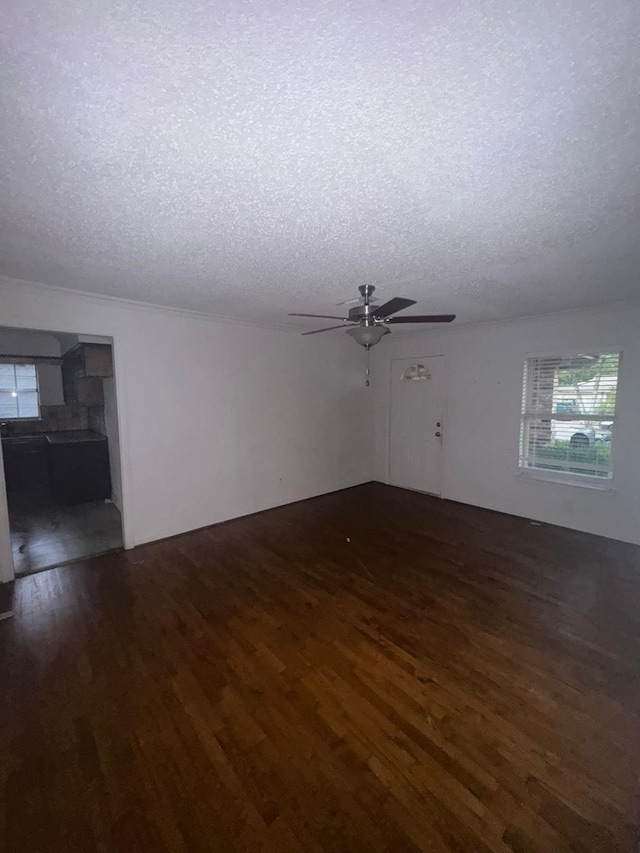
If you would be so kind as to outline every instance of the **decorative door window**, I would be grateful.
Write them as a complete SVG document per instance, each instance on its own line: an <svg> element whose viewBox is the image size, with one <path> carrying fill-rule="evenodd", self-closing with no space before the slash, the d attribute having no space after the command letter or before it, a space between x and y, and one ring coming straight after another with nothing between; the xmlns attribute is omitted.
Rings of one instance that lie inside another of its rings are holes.
<svg viewBox="0 0 640 853"><path fill-rule="evenodd" d="M432 377L430 372L427 366L423 364L414 364L404 370L401 377L402 381L421 381L430 380Z"/></svg>

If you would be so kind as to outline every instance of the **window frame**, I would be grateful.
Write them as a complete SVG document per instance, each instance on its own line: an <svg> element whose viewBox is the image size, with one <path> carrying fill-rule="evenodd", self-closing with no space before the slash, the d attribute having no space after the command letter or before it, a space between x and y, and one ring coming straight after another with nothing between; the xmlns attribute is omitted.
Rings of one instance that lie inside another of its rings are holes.
<svg viewBox="0 0 640 853"><path fill-rule="evenodd" d="M528 393L527 376L529 361L535 359L568 359L575 358L587 352L603 355L618 354L618 366L616 388L616 404L613 417L606 418L616 424L618 417L620 381L623 361L623 349L619 346L599 346L559 351L552 351L525 353L522 374L521 397L517 459L517 477L525 480L538 481L615 493L614 482L616 440L612 440L609 461L610 477L599 477L594 475L551 470L521 465L524 458L525 424L527 419L526 402ZM553 420L572 420L572 415L561 416ZM597 419L590 416L582 416L582 420Z"/></svg>
<svg viewBox="0 0 640 853"><path fill-rule="evenodd" d="M33 357L13 358L9 358L5 357L0 357L0 364L5 365L11 365L15 368L17 366L33 366L35 370L37 407L38 411L37 416L0 417L1 423L24 423L30 421L38 421L42 420L42 409L40 389L40 377L37 362L33 360ZM12 390L2 388L1 390ZM18 391L17 386L14 390Z"/></svg>

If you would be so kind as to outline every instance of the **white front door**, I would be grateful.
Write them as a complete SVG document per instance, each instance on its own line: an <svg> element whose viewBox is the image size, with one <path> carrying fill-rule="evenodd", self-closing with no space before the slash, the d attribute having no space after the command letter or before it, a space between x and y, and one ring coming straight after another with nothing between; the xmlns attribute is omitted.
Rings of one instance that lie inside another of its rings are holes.
<svg viewBox="0 0 640 853"><path fill-rule="evenodd" d="M444 427L444 410L445 388L444 355L425 358L397 359L391 361L389 460L389 484L437 495L441 495L442 465L442 439Z"/></svg>

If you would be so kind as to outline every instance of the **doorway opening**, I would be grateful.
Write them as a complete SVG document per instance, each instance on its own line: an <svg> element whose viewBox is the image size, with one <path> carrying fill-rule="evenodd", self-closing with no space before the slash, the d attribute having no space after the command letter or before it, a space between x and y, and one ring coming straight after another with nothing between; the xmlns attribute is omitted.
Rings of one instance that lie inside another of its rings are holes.
<svg viewBox="0 0 640 853"><path fill-rule="evenodd" d="M0 327L0 409L1 441L13 563L16 577L123 547L122 524L122 497L117 407L113 365L113 339L105 337Z"/></svg>

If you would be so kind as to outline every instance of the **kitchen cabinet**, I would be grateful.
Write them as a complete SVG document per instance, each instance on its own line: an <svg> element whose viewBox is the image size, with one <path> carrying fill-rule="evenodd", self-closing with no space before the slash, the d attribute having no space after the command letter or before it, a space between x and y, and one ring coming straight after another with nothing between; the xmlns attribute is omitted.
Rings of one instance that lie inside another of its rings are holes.
<svg viewBox="0 0 640 853"><path fill-rule="evenodd" d="M17 498L30 499L33 503L46 499L49 487L47 443L44 435L2 437L2 450L4 461L5 482L7 494L10 499Z"/></svg>
<svg viewBox="0 0 640 853"><path fill-rule="evenodd" d="M47 434L50 482L54 498L62 504L74 504L111 498L111 484L108 445L106 437L90 431L68 431Z"/></svg>
<svg viewBox="0 0 640 853"><path fill-rule="evenodd" d="M80 343L64 354L62 361L62 369L64 396L67 405L77 405L88 407L103 405L104 400L102 379L113 375L112 351L110 345L103 344Z"/></svg>
<svg viewBox="0 0 640 853"><path fill-rule="evenodd" d="M84 361L84 372L86 377L98 377L105 378L113 375L112 351L111 345L106 344L89 344L81 343L82 352Z"/></svg>

